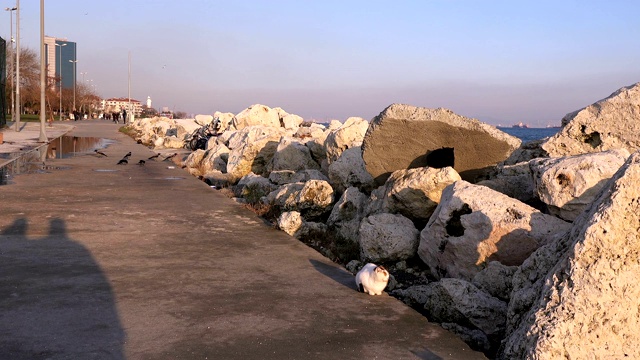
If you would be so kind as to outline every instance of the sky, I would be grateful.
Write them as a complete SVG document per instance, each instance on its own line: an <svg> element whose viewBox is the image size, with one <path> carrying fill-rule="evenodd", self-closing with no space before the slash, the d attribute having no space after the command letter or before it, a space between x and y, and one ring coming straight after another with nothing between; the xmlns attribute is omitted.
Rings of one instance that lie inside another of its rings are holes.
<svg viewBox="0 0 640 360"><path fill-rule="evenodd" d="M621 87L640 82L640 1L498 0L420 0L412 1L308 0L172 0L46 0L45 5L45 34L77 43L78 81L91 80L101 97L127 97L130 57L132 98L145 102L150 95L153 107L195 114L212 114L216 111L238 113L255 103L279 108L308 120L325 121L355 116L370 120L394 102L429 108L443 107L493 125L509 125L521 122L537 127L560 124L562 116L603 99ZM40 31L40 1L22 0L20 14L21 46L39 51ZM9 11L0 18L0 37L9 38ZM0 0L5 7L16 6L14 1Z"/></svg>

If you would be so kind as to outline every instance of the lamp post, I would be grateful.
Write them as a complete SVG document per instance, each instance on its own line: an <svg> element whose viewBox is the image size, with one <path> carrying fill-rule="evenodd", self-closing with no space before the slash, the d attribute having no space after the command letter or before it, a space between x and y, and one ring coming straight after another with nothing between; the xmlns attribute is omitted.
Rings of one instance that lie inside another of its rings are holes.
<svg viewBox="0 0 640 360"><path fill-rule="evenodd" d="M18 132L20 131L21 102L20 99L20 0L16 0L16 51L15 74L16 78L15 85L15 131Z"/></svg>
<svg viewBox="0 0 640 360"><path fill-rule="evenodd" d="M7 7L4 11L9 11L10 15L10 47L12 51L10 55L11 55L10 63L10 67L11 99L11 111L12 121L16 120L15 119L15 112L14 83L13 79L14 79L13 65L14 63L13 44L14 40L13 35L13 11L17 10L17 7L13 7L11 8Z"/></svg>
<svg viewBox="0 0 640 360"><path fill-rule="evenodd" d="M46 68L45 53L45 38L44 23L45 25L44 16L44 0L40 0L40 96L40 131L39 142L47 142L48 140L45 132L46 110L46 91L45 87L46 79L45 66Z"/></svg>
<svg viewBox="0 0 640 360"><path fill-rule="evenodd" d="M59 57L58 61L59 65L59 120L62 121L62 76L61 72L62 62L62 47L66 46L67 44L68 43L61 44L55 43L56 46L59 47Z"/></svg>
<svg viewBox="0 0 640 360"><path fill-rule="evenodd" d="M75 76L76 72L76 63L79 61L75 60L69 60L73 65L73 111L77 110L76 109L75 104L76 106L76 80Z"/></svg>

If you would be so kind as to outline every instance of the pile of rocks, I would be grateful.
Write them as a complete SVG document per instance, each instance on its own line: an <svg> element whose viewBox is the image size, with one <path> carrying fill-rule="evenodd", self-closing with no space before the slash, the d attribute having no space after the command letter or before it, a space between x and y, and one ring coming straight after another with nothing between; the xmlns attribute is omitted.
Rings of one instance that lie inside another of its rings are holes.
<svg viewBox="0 0 640 360"><path fill-rule="evenodd" d="M493 358L640 357L637 300L640 288L633 276L640 271L640 191L636 185L640 179L640 84L621 89L606 99L563 118L564 128L552 138L525 144L495 128L444 109L429 109L397 104L391 105L369 122L359 117L325 124L310 123L281 109L256 104L236 115L216 113L213 117L224 124L224 133L210 140L206 150L193 151L183 162L189 172L215 185L231 187L240 202L269 207L277 213L277 227L308 243L355 273L368 261L384 264L393 275L387 290ZM160 146L177 146L196 125L158 118L137 120L133 125L143 142Z"/></svg>

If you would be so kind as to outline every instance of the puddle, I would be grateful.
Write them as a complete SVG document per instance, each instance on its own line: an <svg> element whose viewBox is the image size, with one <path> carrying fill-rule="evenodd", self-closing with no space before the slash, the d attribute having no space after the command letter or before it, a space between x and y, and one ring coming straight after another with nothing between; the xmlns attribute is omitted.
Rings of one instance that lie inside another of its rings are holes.
<svg viewBox="0 0 640 360"><path fill-rule="evenodd" d="M116 172L119 170L109 169L95 169L92 171L99 172Z"/></svg>
<svg viewBox="0 0 640 360"><path fill-rule="evenodd" d="M53 140L48 144L46 158L49 159L56 159L67 158L92 153L97 149L102 149L114 143L114 141L109 139L93 137L63 136L54 140Z"/></svg>
<svg viewBox="0 0 640 360"><path fill-rule="evenodd" d="M53 140L48 144L44 145L36 149L24 149L20 152L5 154L0 158L9 159L16 159L1 167L0 168L0 185L4 185L11 184L14 176L22 174L45 173L55 170L64 170L71 167L63 166L47 165L44 160L51 159L59 159L66 158L93 153L95 149L102 149L115 142L113 140L94 137L85 137L63 136Z"/></svg>
<svg viewBox="0 0 640 360"><path fill-rule="evenodd" d="M186 178L183 177L166 177L161 179L168 180L182 180Z"/></svg>

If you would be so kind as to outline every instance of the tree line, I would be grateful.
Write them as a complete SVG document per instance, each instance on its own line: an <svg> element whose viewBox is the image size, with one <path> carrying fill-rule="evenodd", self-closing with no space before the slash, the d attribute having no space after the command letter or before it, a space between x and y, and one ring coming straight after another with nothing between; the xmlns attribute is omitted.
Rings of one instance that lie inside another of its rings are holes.
<svg viewBox="0 0 640 360"><path fill-rule="evenodd" d="M34 49L21 47L20 52L20 97L22 114L35 114L40 112L40 56ZM60 77L47 77L46 82L45 96L46 102L45 107L48 113L57 113L61 103L63 113L67 113L73 110L74 101L73 88L64 88L60 91L59 83ZM76 81L75 98L76 110L83 112L91 112L100 105L101 98L95 93L91 87ZM7 70L6 93L6 104L9 112L12 108L11 103L11 94L15 92L16 81L14 67L15 69L15 50L7 46Z"/></svg>

